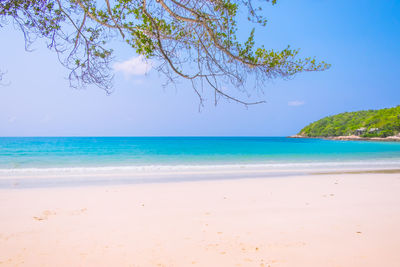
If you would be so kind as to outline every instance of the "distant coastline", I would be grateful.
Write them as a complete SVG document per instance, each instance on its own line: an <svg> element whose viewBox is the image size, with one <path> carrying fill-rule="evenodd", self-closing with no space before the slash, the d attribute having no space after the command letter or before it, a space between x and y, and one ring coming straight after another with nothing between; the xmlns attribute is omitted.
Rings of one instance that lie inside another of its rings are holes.
<svg viewBox="0 0 400 267"><path fill-rule="evenodd" d="M394 136L382 137L363 137L354 135L344 136L314 136L310 137L305 135L295 134L297 135L288 136L288 138L297 138L318 139L334 140L353 141L391 141L400 142L400 136L398 135Z"/></svg>
<svg viewBox="0 0 400 267"><path fill-rule="evenodd" d="M290 137L295 138L319 138L331 140L371 141L400 141L400 105L395 107L376 110L364 110L352 112L346 112L325 117L317 121L311 123L302 129L301 129L299 133Z"/></svg>

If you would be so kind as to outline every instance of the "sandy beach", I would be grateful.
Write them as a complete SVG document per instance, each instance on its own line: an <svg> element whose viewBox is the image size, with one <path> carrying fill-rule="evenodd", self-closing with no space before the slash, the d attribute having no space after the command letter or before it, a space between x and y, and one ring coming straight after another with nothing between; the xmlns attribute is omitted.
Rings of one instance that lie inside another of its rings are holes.
<svg viewBox="0 0 400 267"><path fill-rule="evenodd" d="M400 174L333 174L296 177L172 183L144 184L137 185L0 190L0 266L268 266L272 267L285 266L307 267L312 266L362 267L374 266L396 267L400 261L398 250L400 246Z"/></svg>

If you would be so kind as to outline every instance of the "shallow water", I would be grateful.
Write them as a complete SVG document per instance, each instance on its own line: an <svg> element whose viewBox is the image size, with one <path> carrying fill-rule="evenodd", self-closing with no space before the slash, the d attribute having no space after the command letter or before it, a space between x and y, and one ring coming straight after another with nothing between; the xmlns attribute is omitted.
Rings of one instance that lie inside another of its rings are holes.
<svg viewBox="0 0 400 267"><path fill-rule="evenodd" d="M294 139L282 137L78 137L36 137L34 138L0 138L0 188L23 188L108 185L215 180L253 178L269 178L293 176L342 171L396 169L400 169L400 142L338 141L315 139Z"/></svg>
<svg viewBox="0 0 400 267"><path fill-rule="evenodd" d="M400 142L341 141L314 139L296 139L281 137L34 137L14 138L0 138L0 169L4 171L9 170L47 168L136 168L140 166L169 166L234 165L239 164L252 165L256 164L267 165L272 168L282 166L303 166L323 164L342 165L381 165L400 166Z"/></svg>

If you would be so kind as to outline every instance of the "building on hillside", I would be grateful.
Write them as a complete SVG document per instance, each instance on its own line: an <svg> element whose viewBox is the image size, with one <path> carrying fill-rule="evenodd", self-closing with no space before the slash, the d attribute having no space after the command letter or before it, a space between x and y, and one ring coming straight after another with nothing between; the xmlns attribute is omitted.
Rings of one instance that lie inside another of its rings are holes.
<svg viewBox="0 0 400 267"><path fill-rule="evenodd" d="M360 128L355 130L355 135L359 136L365 134L367 132L367 128L363 127Z"/></svg>
<svg viewBox="0 0 400 267"><path fill-rule="evenodd" d="M378 128L370 128L368 132L369 133L376 133L380 132L380 129Z"/></svg>

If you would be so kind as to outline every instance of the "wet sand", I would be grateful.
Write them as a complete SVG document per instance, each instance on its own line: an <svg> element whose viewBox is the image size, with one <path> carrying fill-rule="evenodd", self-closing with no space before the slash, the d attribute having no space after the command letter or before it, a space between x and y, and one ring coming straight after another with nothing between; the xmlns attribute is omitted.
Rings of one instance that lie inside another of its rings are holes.
<svg viewBox="0 0 400 267"><path fill-rule="evenodd" d="M359 267L379 266L398 267L400 260L400 175L396 173L361 173L355 174L334 174L258 179L244 179L194 182L145 184L110 186L98 186L22 189L0 189L0 266L205 266L234 266Z"/></svg>

